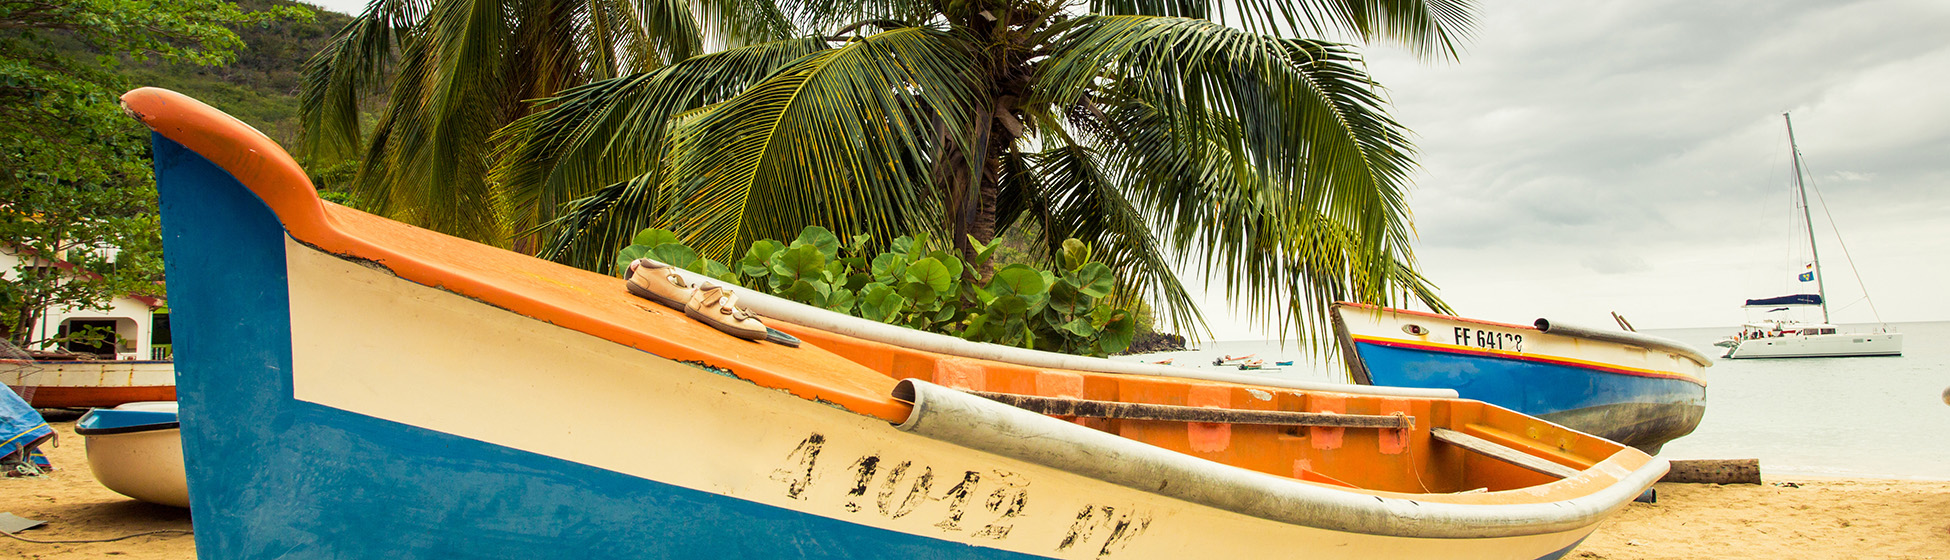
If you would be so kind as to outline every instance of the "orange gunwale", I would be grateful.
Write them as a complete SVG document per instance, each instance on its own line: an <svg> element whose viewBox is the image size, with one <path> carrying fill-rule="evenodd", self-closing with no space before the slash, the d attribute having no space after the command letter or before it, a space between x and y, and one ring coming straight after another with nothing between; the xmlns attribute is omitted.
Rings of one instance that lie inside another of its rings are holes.
<svg viewBox="0 0 1950 560"><path fill-rule="evenodd" d="M1369 304L1350 302L1339 302L1335 305L1346 307L1388 312L1475 324L1528 331L1541 332L1537 327L1529 325L1520 325L1490 321L1434 313L1387 307Z"/></svg>
<svg viewBox="0 0 1950 560"><path fill-rule="evenodd" d="M121 97L126 111L157 133L202 156L231 175L267 205L294 240L332 254L377 262L402 279L468 296L503 309L671 359L715 367L736 364L735 375L763 386L785 390L802 398L833 403L849 410L896 423L906 420L912 406L891 398L894 380L885 378L884 388L860 381L872 377L843 374L863 368L822 349L772 346L762 353L728 343L709 327L631 301L611 284L595 292L596 283L620 280L506 251L468 251L470 257L486 256L500 266L514 266L514 270L487 270L485 264L442 259L439 249L463 247L474 243L323 202L303 170L281 147L260 132L218 109L176 92L157 88L140 88ZM578 304L574 298L587 296L603 300ZM524 282L513 274L525 274L542 282ZM392 246L416 248L411 255ZM395 243L374 243L374 237ZM626 317L621 309L636 311Z"/></svg>

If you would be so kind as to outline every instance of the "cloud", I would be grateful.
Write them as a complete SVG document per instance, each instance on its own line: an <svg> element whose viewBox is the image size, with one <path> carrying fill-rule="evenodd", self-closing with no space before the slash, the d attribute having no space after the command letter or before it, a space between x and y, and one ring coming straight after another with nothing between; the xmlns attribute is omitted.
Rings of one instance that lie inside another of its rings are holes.
<svg viewBox="0 0 1950 560"><path fill-rule="evenodd" d="M1735 303L1779 278L1788 225L1791 161L1781 113L1792 111L1795 133L1815 183L1878 297L1898 320L1950 319L1950 302L1913 288L1909 278L1950 277L1950 262L1882 255L1867 239L1901 239L1892 232L1950 238L1950 188L1943 157L1950 149L1950 48L1939 31L1950 27L1950 4L1929 1L1789 2L1583 1L1524 3L1491 0L1483 3L1478 32L1459 62L1429 64L1390 46L1367 48L1371 73L1388 88L1396 117L1416 132L1422 166L1412 200L1419 236L1418 253L1450 302L1469 302L1492 314L1599 314L1603 307L1658 309L1632 314L1641 326L1727 325L1743 319ZM1825 257L1838 248L1819 206L1816 223ZM1601 294L1565 286L1601 285L1611 291Z"/></svg>

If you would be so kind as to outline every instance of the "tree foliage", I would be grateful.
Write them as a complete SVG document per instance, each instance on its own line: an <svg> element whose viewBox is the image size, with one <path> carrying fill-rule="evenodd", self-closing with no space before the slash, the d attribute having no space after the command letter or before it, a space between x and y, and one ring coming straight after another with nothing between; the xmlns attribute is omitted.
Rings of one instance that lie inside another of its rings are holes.
<svg viewBox="0 0 1950 560"><path fill-rule="evenodd" d="M1138 329L1138 312L1129 305L1110 304L1117 287L1111 268L1093 260L1093 250L1076 239L1065 240L1058 267L1046 271L1022 264L1003 265L985 281L978 281L963 272L987 264L998 246L976 242L973 258L965 262L945 244L936 244L925 234L898 237L885 245L888 251L875 253L871 235L859 234L844 242L824 227L808 226L789 245L768 238L753 243L739 259L728 264L699 255L670 230L646 228L615 256L619 274L635 259L650 258L711 277L720 282L743 286L804 304L882 322L984 342L1100 357L1128 349Z"/></svg>
<svg viewBox="0 0 1950 560"><path fill-rule="evenodd" d="M702 52L707 38L733 45L785 36L789 31L777 3L751 0L579 0L374 0L305 65L302 108L305 127L301 153L327 161L346 155L362 156L352 195L376 213L446 233L494 244L510 243L508 222L531 222L537 207L508 201L487 182L491 132L533 110L525 101L555 95L567 88L602 79L649 71ZM367 130L357 101L381 88L390 92L388 102Z"/></svg>
<svg viewBox="0 0 1950 560"><path fill-rule="evenodd" d="M49 305L84 308L105 306L117 294L158 292L161 267L153 181L147 165L148 141L140 126L120 114L118 96L127 85L115 71L125 61L159 60L205 65L230 61L241 40L226 28L308 15L295 8L247 12L228 2L213 0L0 0L0 240L8 251L25 257L0 286L1 328L16 344L30 343L28 329Z"/></svg>
<svg viewBox="0 0 1950 560"><path fill-rule="evenodd" d="M644 227L668 228L706 257L728 259L737 247L812 225L883 240L922 233L954 241L963 256L1014 226L1038 231L1036 258L1054 264L1071 237L1097 248L1126 294L1146 297L1169 323L1184 330L1202 321L1176 271L1202 268L1247 315L1311 342L1328 340L1327 306L1337 299L1389 304L1412 299L1442 310L1432 286L1415 271L1406 198L1413 148L1405 128L1387 114L1383 94L1350 45L1292 36L1293 32L1345 32L1364 39L1399 41L1431 57L1448 55L1469 21L1467 2L1436 0L1267 3L1227 0L1187 3L1092 1L1085 12L1064 1L990 0L945 3L904 0L854 0L807 5L794 22L810 36L738 47L564 91L498 134L497 189L535 214L531 231L548 236L542 255L586 268L607 268L609 251ZM1238 27L1211 21L1221 13Z"/></svg>

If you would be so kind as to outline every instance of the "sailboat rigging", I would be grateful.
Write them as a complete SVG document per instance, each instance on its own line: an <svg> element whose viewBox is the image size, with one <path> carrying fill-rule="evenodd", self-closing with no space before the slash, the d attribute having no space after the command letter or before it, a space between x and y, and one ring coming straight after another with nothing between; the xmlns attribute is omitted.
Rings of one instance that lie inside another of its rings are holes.
<svg viewBox="0 0 1950 560"><path fill-rule="evenodd" d="M1848 357L1855 356L1893 356L1901 354L1902 334L1889 331L1885 324L1879 331L1866 333L1844 332L1832 323L1818 245L1815 238L1805 177L1807 173L1795 138L1790 115L1784 113L1793 162L1794 192L1802 224L1805 230L1810 261L1796 274L1799 282L1815 282L1816 294L1801 293L1747 300L1744 308L1766 308L1768 313L1799 307L1820 307L1821 323L1806 323L1784 318L1769 318L1745 324L1741 332L1715 344L1727 348L1726 358Z"/></svg>

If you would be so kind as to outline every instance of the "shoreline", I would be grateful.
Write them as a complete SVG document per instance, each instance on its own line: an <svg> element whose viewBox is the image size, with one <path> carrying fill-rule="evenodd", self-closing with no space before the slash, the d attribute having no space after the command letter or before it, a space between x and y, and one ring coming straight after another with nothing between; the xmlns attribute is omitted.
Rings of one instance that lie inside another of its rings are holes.
<svg viewBox="0 0 1950 560"><path fill-rule="evenodd" d="M1826 476L1765 476L1762 485L1659 483L1657 503L1632 503L1603 522L1567 559L1656 560L1699 558L1950 558L1950 481ZM99 486L89 471L82 439L73 433L73 419L50 422L59 435L60 447L44 448L58 470L41 479L0 478L0 511L47 522L44 526L23 532L20 536L40 540L101 539L160 529L191 529L188 510L136 502ZM79 560L112 556L134 560L187 560L197 558L192 536L166 533L106 543L70 544L36 544L0 537L0 557L42 560Z"/></svg>

